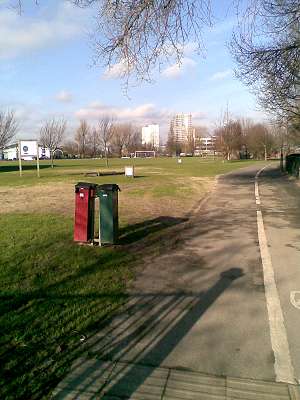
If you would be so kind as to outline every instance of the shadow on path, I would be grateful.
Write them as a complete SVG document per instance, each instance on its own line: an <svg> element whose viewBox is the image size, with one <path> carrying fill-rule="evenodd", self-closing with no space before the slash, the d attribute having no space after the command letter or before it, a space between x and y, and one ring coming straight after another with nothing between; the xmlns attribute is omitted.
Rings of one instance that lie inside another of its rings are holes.
<svg viewBox="0 0 300 400"><path fill-rule="evenodd" d="M208 291L194 295L178 293L164 294L145 294L132 296L124 313L98 335L93 337L88 343L89 351L101 361L91 361L85 369L79 364L80 373L76 372L76 367L71 373L59 386L55 394L55 399L64 399L68 393L76 391L78 398L84 393L90 392L91 386L98 382L98 387L94 389L98 394L109 398L115 396L128 398L138 391L139 389L154 371L176 347L214 302L234 281L244 275L241 268L232 268L222 273L218 281ZM110 362L125 361L129 360L133 365L117 365ZM136 364L148 366L137 370Z"/></svg>
<svg viewBox="0 0 300 400"><path fill-rule="evenodd" d="M144 238L149 235L154 233L165 229L188 221L188 218L176 218L168 216L161 216L156 218L131 225L127 226L124 228L120 229L119 234L119 243L121 245L134 243Z"/></svg>

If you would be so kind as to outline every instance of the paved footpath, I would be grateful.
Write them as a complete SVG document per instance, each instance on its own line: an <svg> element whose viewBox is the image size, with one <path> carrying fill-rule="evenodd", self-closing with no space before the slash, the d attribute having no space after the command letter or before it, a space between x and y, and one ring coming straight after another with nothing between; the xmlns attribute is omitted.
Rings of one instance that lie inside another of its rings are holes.
<svg viewBox="0 0 300 400"><path fill-rule="evenodd" d="M282 177L278 168L267 168L260 178L260 195L262 199L262 204L261 206L264 219L267 238L280 300L284 318L292 363L296 380L300 383L300 182L291 179L286 176Z"/></svg>
<svg viewBox="0 0 300 400"><path fill-rule="evenodd" d="M110 324L88 340L86 344L89 356L76 361L69 374L58 386L54 392L54 399L203 399L207 400L238 399L259 399L271 400L300 399L299 386L295 385L299 376L299 341L297 337L297 327L291 321L299 316L300 310L292 306L287 310L287 290L300 290L300 277L296 264L299 248L296 223L294 227L293 247L285 246L294 250L293 267L287 275L282 269L278 289L291 356L294 369L291 377L283 383L275 383L279 376L275 365L280 367L286 358L274 344L278 335L278 344L283 341L275 326L272 337L272 319L270 313L274 299L267 296L265 292L263 268L258 237L257 210L262 210L263 219L267 208L274 178L282 179L272 167L262 171L260 193L261 206L257 204L254 187L256 174L261 167L257 166L240 170L220 177L216 188L186 225L176 226L178 240L175 250L166 248L159 257L154 257L139 269L135 283L131 288L128 302L120 314L113 319ZM266 237L275 234L274 244L270 248L271 258L276 257L275 280L280 266L280 242L277 223L272 215L266 217L265 226ZM285 209L279 197L276 207L281 203L280 209L283 213ZM286 324L285 317L292 318ZM284 181L288 188L291 183ZM286 283L291 278L295 281Z"/></svg>

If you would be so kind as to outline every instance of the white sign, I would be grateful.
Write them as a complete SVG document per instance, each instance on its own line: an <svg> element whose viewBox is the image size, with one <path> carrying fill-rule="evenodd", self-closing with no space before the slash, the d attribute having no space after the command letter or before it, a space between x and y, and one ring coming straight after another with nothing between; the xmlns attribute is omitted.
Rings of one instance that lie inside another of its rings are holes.
<svg viewBox="0 0 300 400"><path fill-rule="evenodd" d="M125 176L134 177L134 167L132 166L125 166Z"/></svg>
<svg viewBox="0 0 300 400"><path fill-rule="evenodd" d="M37 156L37 141L33 140L22 140L18 143L20 143L20 147L21 157L24 158L28 157L30 159Z"/></svg>

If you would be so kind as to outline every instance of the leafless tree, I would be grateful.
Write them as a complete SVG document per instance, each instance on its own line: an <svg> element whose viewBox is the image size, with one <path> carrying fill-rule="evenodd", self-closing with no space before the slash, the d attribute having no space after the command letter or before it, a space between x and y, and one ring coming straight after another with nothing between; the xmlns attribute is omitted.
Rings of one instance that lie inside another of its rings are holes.
<svg viewBox="0 0 300 400"><path fill-rule="evenodd" d="M92 157L96 157L99 153L100 145L101 143L99 131L98 131L95 127L91 129L90 132L88 139L89 146L90 150L90 153Z"/></svg>
<svg viewBox="0 0 300 400"><path fill-rule="evenodd" d="M74 0L73 3L80 6L89 6L93 3L99 4L98 16L96 20L97 26L93 36L95 47L95 62L100 61L110 68L117 64L122 75L127 77L132 73L141 80L149 79L154 66L162 62L162 59L176 58L179 63L181 62L186 44L192 41L197 43L199 52L203 48L201 34L203 27L211 24L210 0L161 0L157 1L141 0L130 0L116 1L106 0L99 2L95 0Z"/></svg>
<svg viewBox="0 0 300 400"><path fill-rule="evenodd" d="M131 125L131 129L128 131L128 135L126 135L125 150L126 148L127 154L133 153L137 150L141 149L142 142L141 139L141 128L137 126L133 125Z"/></svg>
<svg viewBox="0 0 300 400"><path fill-rule="evenodd" d="M181 63L187 42L193 42L197 44L198 52L202 52L203 46L201 35L204 26L211 26L211 13L210 0L160 0L156 1L142 0L124 0L120 1L104 0L68 0L78 7L94 7L96 15L95 20L95 29L90 35L94 46L95 64L100 63L110 69L116 65L119 73L128 80L129 75L133 74L140 80L149 80L153 67L160 64L167 59L176 60ZM21 11L23 0L11 0L12 4L16 4Z"/></svg>
<svg viewBox="0 0 300 400"><path fill-rule="evenodd" d="M134 136L135 130L133 126L129 123L115 124L113 131L113 134L111 143L114 150L118 156L119 157L123 156L122 155L124 150L128 150L128 148L132 147L133 143Z"/></svg>
<svg viewBox="0 0 300 400"><path fill-rule="evenodd" d="M223 117L222 116L223 120L217 128L215 129L214 134L216 137L216 149L223 154L223 157L230 161L233 156L237 157L240 151L243 144L243 136L241 122L237 120L230 117L228 110L227 110Z"/></svg>
<svg viewBox="0 0 300 400"><path fill-rule="evenodd" d="M272 112L282 120L292 120L300 117L300 5L299 0L253 0L248 2L248 7L240 19L240 23L233 36L231 48L238 65L237 75L256 93L263 107Z"/></svg>
<svg viewBox="0 0 300 400"><path fill-rule="evenodd" d="M1 111L0 109L0 159L2 158L3 150L15 136L16 133L18 129L18 123L16 119L15 114L14 112L9 110L7 111Z"/></svg>
<svg viewBox="0 0 300 400"><path fill-rule="evenodd" d="M110 146L114 131L114 127L113 118L107 115L102 117L103 118L99 120L98 125L99 136L100 140L101 146L104 152L106 161L106 167L108 167L109 166L108 161L109 145Z"/></svg>
<svg viewBox="0 0 300 400"><path fill-rule="evenodd" d="M91 133L90 128L86 120L81 120L78 128L75 135L75 140L78 146L78 154L79 152L81 158L84 158L86 154L87 143L89 139L90 131Z"/></svg>
<svg viewBox="0 0 300 400"><path fill-rule="evenodd" d="M168 137L166 145L167 154L170 156L174 155L179 156L183 149L184 145L184 144L176 140L173 135L169 134Z"/></svg>
<svg viewBox="0 0 300 400"><path fill-rule="evenodd" d="M195 150L196 146L196 132L194 128L192 128L189 133L187 139L184 143L183 146L183 152L190 155L194 155Z"/></svg>
<svg viewBox="0 0 300 400"><path fill-rule="evenodd" d="M40 141L42 145L50 150L51 165L52 169L54 167L53 160L54 154L56 150L58 150L62 142L65 133L66 127L66 122L63 118L59 119L52 118L45 122L44 126L40 129Z"/></svg>
<svg viewBox="0 0 300 400"><path fill-rule="evenodd" d="M67 156L76 157L74 156L78 154L78 144L73 140L67 140L62 146L63 150L69 155Z"/></svg>
<svg viewBox="0 0 300 400"><path fill-rule="evenodd" d="M270 127L265 124L261 123L254 123L251 121L247 121L247 123L242 123L243 134L244 138L244 143L247 147L247 151L252 154L253 157L257 159L263 159L267 160L267 157L271 155L272 151L276 148L276 139Z"/></svg>

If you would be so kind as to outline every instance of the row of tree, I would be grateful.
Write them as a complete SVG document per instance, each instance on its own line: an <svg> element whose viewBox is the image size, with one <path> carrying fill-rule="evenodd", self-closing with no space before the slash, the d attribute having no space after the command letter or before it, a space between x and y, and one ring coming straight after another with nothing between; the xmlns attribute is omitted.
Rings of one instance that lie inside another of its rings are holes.
<svg viewBox="0 0 300 400"><path fill-rule="evenodd" d="M105 157L108 165L108 157L113 155L120 157L125 154L129 154L137 150L143 149L140 131L136 126L128 123L119 123L109 116L105 116L98 121L97 126L90 126L86 120L81 120L73 139L66 139L67 121L63 118L59 119L53 118L46 121L40 129L39 141L42 146L50 150L51 163L53 167L53 159L58 149L69 155L83 158L88 157ZM13 111L0 111L0 159L4 149L14 138L18 129L18 121Z"/></svg>
<svg viewBox="0 0 300 400"><path fill-rule="evenodd" d="M141 137L140 130L135 126L129 123L120 123L107 116L105 116L99 120L96 126L90 126L86 120L81 120L78 128L73 139L67 141L64 145L64 151L70 154L78 154L81 158L88 157L94 157L105 156L106 160L112 155L120 157L125 154L129 154L135 151L141 147Z"/></svg>
<svg viewBox="0 0 300 400"><path fill-rule="evenodd" d="M256 159L265 159L278 153L280 148L280 129L278 126L274 126L261 123L255 123L251 120L227 119L223 124L215 129L215 144L216 150L222 154L224 158L228 160L240 158L248 158L252 157Z"/></svg>
<svg viewBox="0 0 300 400"><path fill-rule="evenodd" d="M60 148L67 156L86 157L105 157L108 165L108 157L113 156L121 157L143 149L152 150L151 146L142 146L140 129L130 123L120 123L108 116L104 116L95 126L90 126L86 120L81 120L73 138L68 140L65 136L67 125L65 119L51 119L45 122L40 130L39 143L50 150L52 165L55 152ZM228 160L241 157L266 158L280 151L284 145L287 152L299 145L299 130L290 128L288 131L279 124L264 124L245 119L233 119L227 112L222 120L215 129L212 136L214 145L213 150L221 154ZM194 154L196 149L203 149L201 138L209 136L208 128L199 126L193 128L193 132L185 143L177 143L170 134L166 147L166 154L180 154L181 152ZM18 129L18 123L14 113L10 111L0 111L0 152L13 139Z"/></svg>
<svg viewBox="0 0 300 400"><path fill-rule="evenodd" d="M228 160L242 158L248 158L263 159L279 154L284 144L287 153L300 146L299 135L298 131L290 129L288 131L280 124L274 124L258 123L248 119L237 119L229 116L228 111L218 124L210 136L207 127L195 127L188 139L184 142L176 142L170 133L167 143L166 150L168 154L174 154L187 153L194 155L195 151L205 152L206 148L201 139L205 137L211 136L211 141L209 145L209 150L216 154L221 154L223 158Z"/></svg>

